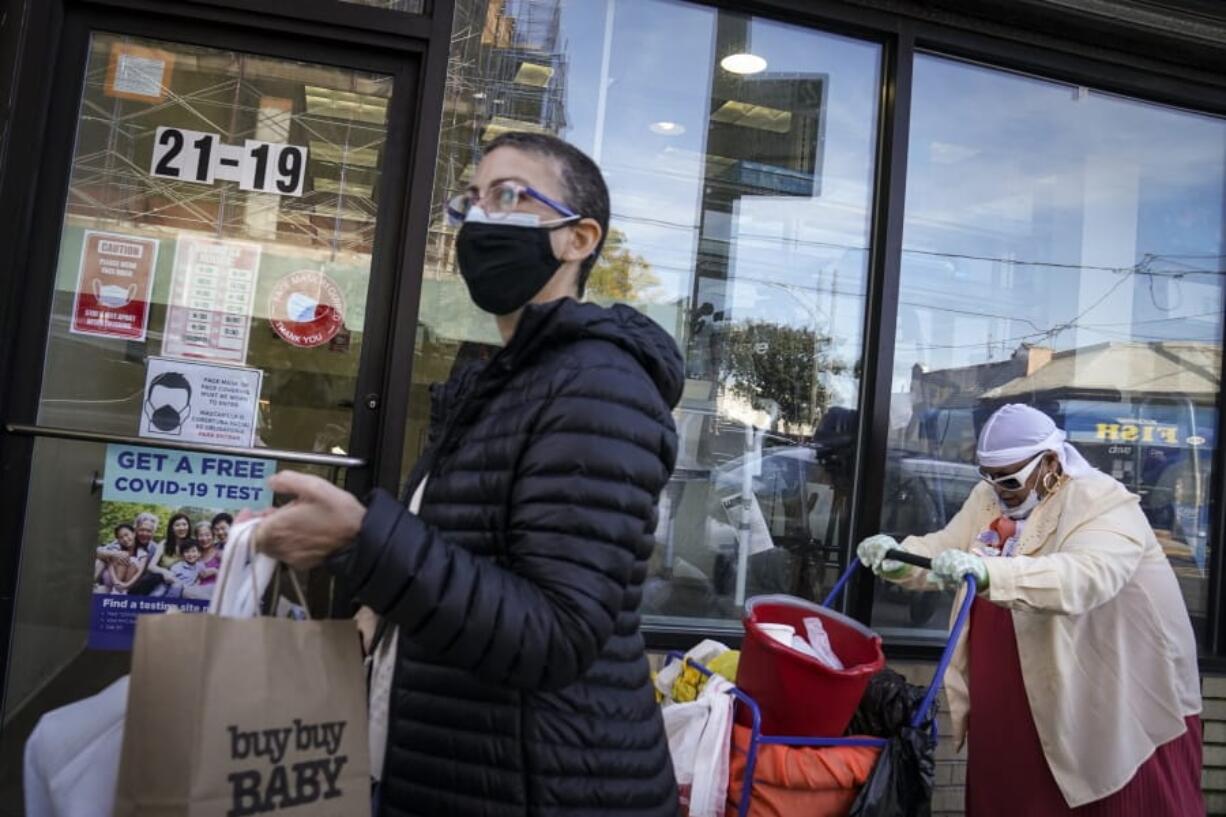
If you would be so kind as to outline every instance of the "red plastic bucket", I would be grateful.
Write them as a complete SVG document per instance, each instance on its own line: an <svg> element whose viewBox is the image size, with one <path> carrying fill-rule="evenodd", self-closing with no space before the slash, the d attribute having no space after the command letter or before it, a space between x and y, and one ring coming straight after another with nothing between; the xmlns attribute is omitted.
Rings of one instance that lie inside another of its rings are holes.
<svg viewBox="0 0 1226 817"><path fill-rule="evenodd" d="M785 595L751 597L745 604L745 633L737 674L737 686L757 701L762 713L762 733L769 735L827 737L843 735L860 702L871 676L883 668L885 663L881 638L862 624L839 613L802 599ZM844 670L833 670L815 659L789 648L774 640L756 625L763 623L791 624L799 635L805 633L803 619L814 616L821 619L833 649L845 666ZM738 707L737 722L750 726L751 717L746 707Z"/></svg>

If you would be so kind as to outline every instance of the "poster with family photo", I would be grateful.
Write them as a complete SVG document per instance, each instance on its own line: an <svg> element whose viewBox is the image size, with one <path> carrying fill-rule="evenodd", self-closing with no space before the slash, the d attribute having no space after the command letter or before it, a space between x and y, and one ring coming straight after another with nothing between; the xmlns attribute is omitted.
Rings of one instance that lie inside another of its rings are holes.
<svg viewBox="0 0 1226 817"><path fill-rule="evenodd" d="M93 551L93 596L88 642L91 649L130 650L137 616L176 609L184 613L205 611L216 588L216 578L234 517L244 508L260 510L271 506L272 495L265 483L276 469L273 460L187 452L111 443L107 449L99 524Z"/></svg>

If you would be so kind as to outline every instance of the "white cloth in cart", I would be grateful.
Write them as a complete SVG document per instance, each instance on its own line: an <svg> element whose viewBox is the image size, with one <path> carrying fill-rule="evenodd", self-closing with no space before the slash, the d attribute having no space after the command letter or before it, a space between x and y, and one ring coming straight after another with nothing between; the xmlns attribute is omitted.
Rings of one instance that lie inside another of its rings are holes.
<svg viewBox="0 0 1226 817"><path fill-rule="evenodd" d="M24 768L25 812L28 817L86 817L90 815L110 815L112 811L122 743L129 677L124 676L99 693L45 714L38 722L25 747Z"/></svg>
<svg viewBox="0 0 1226 817"><path fill-rule="evenodd" d="M712 675L696 701L666 706L662 711L671 756L683 805L688 799L688 814L692 817L722 817L726 807L733 714L732 683L717 675Z"/></svg>
<svg viewBox="0 0 1226 817"><path fill-rule="evenodd" d="M26 744L23 769L26 817L108 817L112 812L122 744L129 678L125 675L98 694L49 712L41 717ZM256 571L256 590L262 593L272 576L276 562L269 557L257 554L253 563L251 559L250 534L257 523L253 521L234 526L224 551L217 587L222 587L222 577L231 573L225 594L216 593L209 612L232 617L251 617L257 614L256 593L251 589L252 569Z"/></svg>

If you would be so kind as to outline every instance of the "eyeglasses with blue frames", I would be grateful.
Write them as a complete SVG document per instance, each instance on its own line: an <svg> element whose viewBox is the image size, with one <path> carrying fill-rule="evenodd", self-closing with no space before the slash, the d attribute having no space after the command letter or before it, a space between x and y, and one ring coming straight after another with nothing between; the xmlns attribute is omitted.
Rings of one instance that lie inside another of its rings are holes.
<svg viewBox="0 0 1226 817"><path fill-rule="evenodd" d="M514 213L525 198L538 201L563 216L552 221L542 222L541 226L558 226L580 219L580 215L564 204L553 199L528 186L509 181L504 181L490 187L483 196L479 196L470 191L452 197L446 204L446 212L449 223L453 226L461 225L473 207L480 206L490 218L496 220L507 217Z"/></svg>

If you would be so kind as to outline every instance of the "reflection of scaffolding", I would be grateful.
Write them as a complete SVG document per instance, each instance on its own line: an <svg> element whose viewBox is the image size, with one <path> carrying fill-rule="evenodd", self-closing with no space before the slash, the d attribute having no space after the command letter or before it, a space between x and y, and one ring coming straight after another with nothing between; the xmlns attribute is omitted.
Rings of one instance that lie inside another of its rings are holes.
<svg viewBox="0 0 1226 817"><path fill-rule="evenodd" d="M558 134L566 127L565 100L567 59L561 33L562 0L458 0L451 44L443 121L436 178L436 190L427 262L428 276L442 277L453 273L454 229L446 225L443 210L444 200L466 188L484 144L505 131L518 130Z"/></svg>
<svg viewBox="0 0 1226 817"><path fill-rule="evenodd" d="M107 65L97 49L86 81L68 207L73 216L212 233L221 236L328 248L334 253L370 253L374 238L379 160L384 148L387 99L392 87L389 79L354 77L337 88L346 77L335 69L185 48L176 54L175 80L161 88L162 103L130 102L107 96ZM217 133L224 144L242 144L245 139L288 142L309 147L308 179L303 195L297 198L241 191L234 182L219 181L210 186L150 176L148 161L159 125ZM285 104L281 107L266 107L271 99Z"/></svg>

